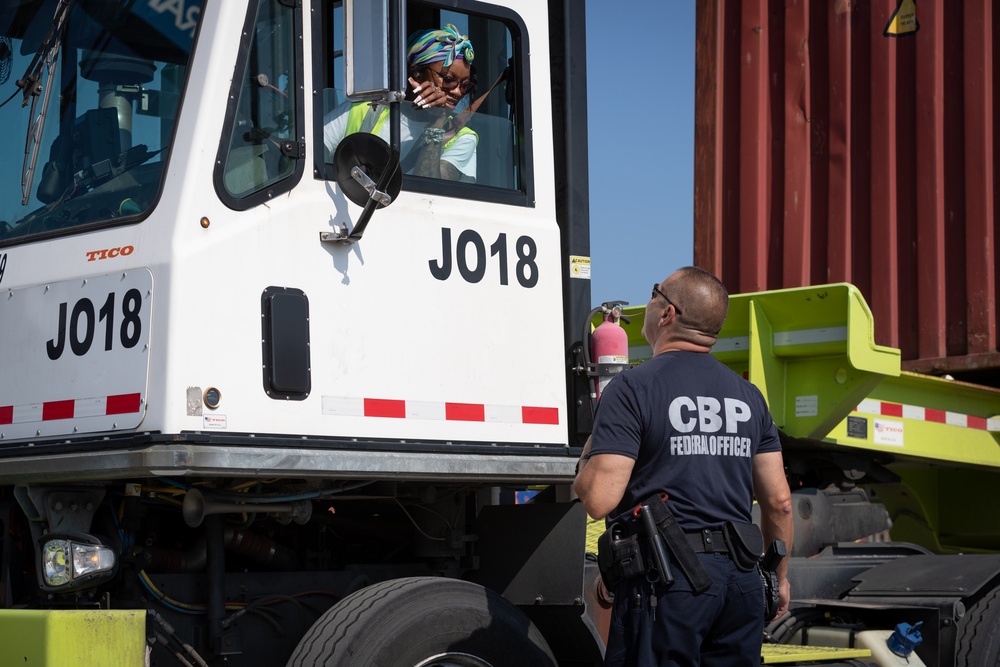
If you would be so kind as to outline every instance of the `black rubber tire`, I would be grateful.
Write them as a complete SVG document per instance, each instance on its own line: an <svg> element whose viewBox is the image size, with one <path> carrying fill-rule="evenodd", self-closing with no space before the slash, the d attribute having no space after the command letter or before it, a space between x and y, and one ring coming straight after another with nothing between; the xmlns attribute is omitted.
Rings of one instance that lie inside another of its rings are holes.
<svg viewBox="0 0 1000 667"><path fill-rule="evenodd" d="M324 613L302 638L288 662L288 667L413 667L434 656L449 653L466 654L495 667L554 667L556 662L541 633L518 608L495 592L465 581L433 577L415 577L387 581L369 586L349 596Z"/></svg>
<svg viewBox="0 0 1000 667"><path fill-rule="evenodd" d="M1000 587L991 591L983 598L967 610L965 615L958 623L955 648L955 667L1000 667Z"/></svg>

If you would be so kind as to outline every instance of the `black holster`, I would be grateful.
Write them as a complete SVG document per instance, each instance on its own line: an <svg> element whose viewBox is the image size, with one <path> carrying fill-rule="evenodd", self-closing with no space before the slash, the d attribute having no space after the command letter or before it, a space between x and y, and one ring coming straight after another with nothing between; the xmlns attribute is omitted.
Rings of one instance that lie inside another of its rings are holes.
<svg viewBox="0 0 1000 667"><path fill-rule="evenodd" d="M624 524L615 521L598 539L598 565L601 576L608 591L613 592L619 583L633 577L646 574L647 568L640 545L639 535L633 534L628 536Z"/></svg>
<svg viewBox="0 0 1000 667"><path fill-rule="evenodd" d="M740 571L747 572L754 570L764 552L763 537L759 527L752 523L739 523L728 521L723 525L723 532L729 553L731 559Z"/></svg>

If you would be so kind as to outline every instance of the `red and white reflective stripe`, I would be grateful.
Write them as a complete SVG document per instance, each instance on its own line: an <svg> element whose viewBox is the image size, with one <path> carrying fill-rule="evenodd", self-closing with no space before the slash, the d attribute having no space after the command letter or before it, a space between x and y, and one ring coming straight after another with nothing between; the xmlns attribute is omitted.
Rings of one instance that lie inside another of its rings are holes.
<svg viewBox="0 0 1000 667"><path fill-rule="evenodd" d="M558 409L554 407L497 405L471 403L423 401L394 399L323 396L322 401L322 413L327 415L453 421L555 425L559 423Z"/></svg>
<svg viewBox="0 0 1000 667"><path fill-rule="evenodd" d="M0 425L107 416L141 412L141 393L132 393L102 397L64 400L8 406L0 406Z"/></svg>
<svg viewBox="0 0 1000 667"><path fill-rule="evenodd" d="M968 415L954 412L916 406L880 401L872 399L865 399L858 404L856 411L889 417L893 417L932 422L973 429L994 432L1000 431L1000 418L986 418Z"/></svg>

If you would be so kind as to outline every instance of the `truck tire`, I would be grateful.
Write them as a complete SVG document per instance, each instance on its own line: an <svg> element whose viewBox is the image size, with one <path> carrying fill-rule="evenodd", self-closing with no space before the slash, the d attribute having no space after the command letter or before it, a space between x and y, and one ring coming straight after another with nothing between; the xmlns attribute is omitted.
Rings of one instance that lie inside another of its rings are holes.
<svg viewBox="0 0 1000 667"><path fill-rule="evenodd" d="M481 586L460 580L432 577L413 577L382 582L355 592L324 613L302 638L288 662L288 667L542 667L554 667L556 662L541 633L518 608L498 594Z"/></svg>
<svg viewBox="0 0 1000 667"><path fill-rule="evenodd" d="M955 667L1000 667L1000 587L991 591L983 598L968 609L965 615L959 622L957 630L955 656Z"/></svg>

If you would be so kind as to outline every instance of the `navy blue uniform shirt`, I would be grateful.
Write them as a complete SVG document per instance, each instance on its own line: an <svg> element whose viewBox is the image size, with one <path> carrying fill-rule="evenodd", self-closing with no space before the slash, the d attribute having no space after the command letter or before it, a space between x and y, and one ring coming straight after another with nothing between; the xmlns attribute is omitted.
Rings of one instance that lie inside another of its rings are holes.
<svg viewBox="0 0 1000 667"><path fill-rule="evenodd" d="M778 433L760 391L709 354L671 350L614 377L601 394L594 426L590 454L619 454L635 459L635 466L623 498L609 519L628 512L650 495L663 491L669 495L668 504L685 532L717 528L726 521L750 522L753 496L752 459L756 453L781 451Z"/></svg>

